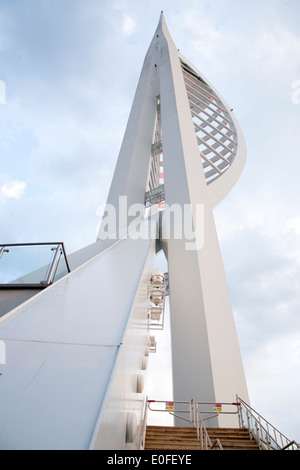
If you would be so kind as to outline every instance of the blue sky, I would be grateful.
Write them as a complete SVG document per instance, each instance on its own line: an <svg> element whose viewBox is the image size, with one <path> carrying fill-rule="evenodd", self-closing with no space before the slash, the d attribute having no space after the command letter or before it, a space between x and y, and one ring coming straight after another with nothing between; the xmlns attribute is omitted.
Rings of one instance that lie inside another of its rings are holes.
<svg viewBox="0 0 300 470"><path fill-rule="evenodd" d="M252 406L289 437L300 441L298 398L300 390L300 194L299 190L300 106L298 93L300 76L300 3L296 0L191 0L187 3L181 1L103 0L0 0L0 85L0 114L0 242L64 241L69 253L94 241L99 220L98 207L105 202L144 57L155 30L161 10L164 10L169 30L177 47L210 81L233 108L245 135L248 152L246 167L236 186L215 211L215 215L243 358ZM156 357L161 371L169 367L167 341L160 340Z"/></svg>

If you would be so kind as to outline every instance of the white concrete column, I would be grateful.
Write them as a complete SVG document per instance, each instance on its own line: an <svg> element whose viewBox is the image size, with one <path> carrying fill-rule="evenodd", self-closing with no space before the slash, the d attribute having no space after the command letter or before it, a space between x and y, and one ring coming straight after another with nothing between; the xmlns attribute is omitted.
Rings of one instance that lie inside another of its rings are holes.
<svg viewBox="0 0 300 470"><path fill-rule="evenodd" d="M190 204L193 209L193 221L196 228L196 206L203 206L203 218L198 225L195 238L199 248L194 250L187 250L188 239L184 237L179 240L172 236L162 241L167 254L169 268L170 306L174 390L174 400L180 401L193 399L203 402L234 402L237 393L249 402L240 351L220 249L212 211L212 206L203 170L177 50L170 37L163 19L160 44L160 86L166 205L171 206L176 203L184 210L184 205ZM232 421L225 417L226 424Z"/></svg>

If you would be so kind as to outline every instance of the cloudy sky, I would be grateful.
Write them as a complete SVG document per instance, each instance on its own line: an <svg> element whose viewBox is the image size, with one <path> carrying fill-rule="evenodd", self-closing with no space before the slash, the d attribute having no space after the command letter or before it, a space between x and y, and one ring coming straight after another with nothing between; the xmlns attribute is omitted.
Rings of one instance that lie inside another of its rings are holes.
<svg viewBox="0 0 300 470"><path fill-rule="evenodd" d="M243 130L247 144L248 156L246 167L237 185L215 211L215 215L234 311L252 406L290 438L300 441L300 255L300 194L298 183L300 169L300 3L296 0L151 0L0 0L0 242L64 241L69 253L94 241L99 220L98 207L105 202L144 57L158 22L160 11L164 10L170 32L177 47L214 85L233 108ZM162 369L169 368L167 336L159 341L155 362ZM162 396L151 387L150 392Z"/></svg>

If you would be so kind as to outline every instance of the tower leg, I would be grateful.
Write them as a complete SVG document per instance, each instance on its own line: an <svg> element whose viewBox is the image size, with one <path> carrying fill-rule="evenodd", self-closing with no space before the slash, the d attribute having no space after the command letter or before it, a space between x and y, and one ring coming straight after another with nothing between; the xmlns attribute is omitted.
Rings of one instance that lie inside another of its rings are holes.
<svg viewBox="0 0 300 470"><path fill-rule="evenodd" d="M187 240L170 239L163 242L168 260L170 298L170 315L173 379L174 401L189 401L192 397L195 401L212 403L227 402L235 402L237 394L249 401L239 345L235 327L230 299L212 212L209 208L205 207L203 222L203 230L198 236L204 236L203 246L197 250L187 250ZM220 415L219 419L210 420L208 426L238 426L237 415ZM182 420L176 420L176 425L185 425ZM206 410L206 405L199 408Z"/></svg>
<svg viewBox="0 0 300 470"><path fill-rule="evenodd" d="M164 164L166 209L174 209L174 214L181 210L182 237L178 231L178 221L169 217L165 209L162 222L162 241L169 265L170 311L174 392L174 401L183 401L193 399L200 402L234 402L237 394L249 401L231 304L213 214L209 190L205 178L183 77L177 50L163 25L164 37L161 41L160 70L160 90ZM185 231L185 207L191 208L195 245L194 249ZM232 425L232 415L221 415L218 424Z"/></svg>

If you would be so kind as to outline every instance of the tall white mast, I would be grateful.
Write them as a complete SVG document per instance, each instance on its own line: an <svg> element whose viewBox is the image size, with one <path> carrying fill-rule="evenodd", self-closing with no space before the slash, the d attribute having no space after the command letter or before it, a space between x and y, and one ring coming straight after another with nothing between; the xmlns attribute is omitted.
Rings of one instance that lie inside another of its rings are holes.
<svg viewBox="0 0 300 470"><path fill-rule="evenodd" d="M106 209L96 242L69 256L70 273L24 301L17 288L0 289L0 339L6 346L7 363L1 366L0 449L105 449L136 448L136 429L140 429L147 390L146 383L147 358L152 339L149 327L149 305L153 300L150 287L157 249L163 248L168 261L174 397L177 401L233 402L237 394L249 403L241 357L213 215L213 207L224 198L239 177L244 165L246 152L243 137L233 113L210 83L179 53L170 36L162 13L144 62L107 201ZM238 424L227 419L225 425ZM7 250L2 245L0 258ZM159 211L162 201L165 206L164 211Z"/></svg>
<svg viewBox="0 0 300 470"><path fill-rule="evenodd" d="M163 142L164 177L165 199L168 206L179 204L182 208L186 205L192 207L195 236L195 248L186 249L191 246L187 238L175 239L171 234L170 238L162 241L168 259L173 376L175 400L188 400L192 398L202 402L233 402L237 393L249 402L241 357L232 310L212 209L224 197L234 184L244 165L246 153L242 134L231 110L209 82L190 64L180 56L169 34L162 14L159 37L160 57L159 66L160 82L161 115ZM196 221L197 206L199 210Z"/></svg>
<svg viewBox="0 0 300 470"><path fill-rule="evenodd" d="M236 181L244 165L246 154L244 140L233 113L213 87L185 58L181 57L170 36L162 12L158 26L146 56L112 184L108 202L118 208L119 195L128 196L129 205L143 201L149 178L148 171L151 145L158 111L160 116L161 148L163 157L164 191L166 208L162 218L161 243L168 261L174 397L175 401L195 399L203 402L234 401L237 393L249 401L241 357L213 214L213 207L224 198ZM192 243L183 231L178 235L176 226L170 226L172 217L168 218L168 208L175 209L185 217L191 207L195 237Z"/></svg>

